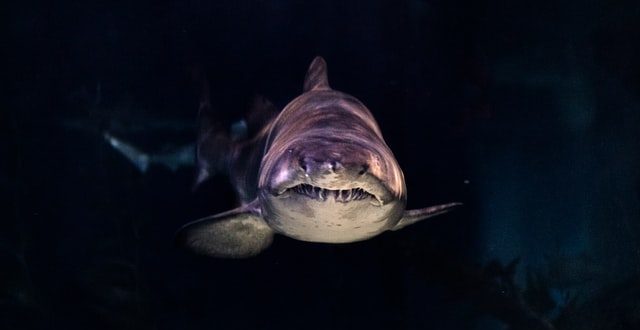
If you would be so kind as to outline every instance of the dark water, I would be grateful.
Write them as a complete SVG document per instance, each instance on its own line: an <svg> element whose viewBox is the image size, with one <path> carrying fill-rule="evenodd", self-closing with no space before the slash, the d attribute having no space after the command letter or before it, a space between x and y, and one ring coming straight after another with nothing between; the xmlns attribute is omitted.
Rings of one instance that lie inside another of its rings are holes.
<svg viewBox="0 0 640 330"><path fill-rule="evenodd" d="M640 6L637 1L458 1L189 1L112 4L88 2L12 2L4 5L4 82L7 105L1 112L1 184L3 212L0 236L0 329L629 329L640 328L640 32ZM265 95L280 108L300 92L306 66L316 54L326 57L332 86L360 98L374 113L407 178L410 209L454 200L466 203L459 211L360 243L337 245L303 243L280 236L261 256L246 260L223 260L194 256L173 246L175 230L190 220L235 207L234 192L223 176L192 192L194 168L184 166L175 171L153 164L144 175L105 142L100 133L107 130L146 151L161 152L194 142L199 93L193 74L206 74L226 126L242 118L255 94Z"/></svg>

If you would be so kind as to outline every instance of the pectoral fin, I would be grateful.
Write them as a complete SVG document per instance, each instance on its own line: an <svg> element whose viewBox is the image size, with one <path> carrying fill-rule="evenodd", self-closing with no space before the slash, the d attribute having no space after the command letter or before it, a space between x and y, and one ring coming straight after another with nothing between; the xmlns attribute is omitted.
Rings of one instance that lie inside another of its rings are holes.
<svg viewBox="0 0 640 330"><path fill-rule="evenodd" d="M187 224L178 231L176 238L177 244L199 254L224 258L244 258L257 255L271 244L273 237L273 232L260 215L259 209L253 208L252 203L246 206L215 215L203 218Z"/></svg>
<svg viewBox="0 0 640 330"><path fill-rule="evenodd" d="M457 207L462 205L462 203L456 203L452 203L437 205L425 208L412 210L405 210L402 219L390 230L398 230L422 220L448 212L452 210Z"/></svg>

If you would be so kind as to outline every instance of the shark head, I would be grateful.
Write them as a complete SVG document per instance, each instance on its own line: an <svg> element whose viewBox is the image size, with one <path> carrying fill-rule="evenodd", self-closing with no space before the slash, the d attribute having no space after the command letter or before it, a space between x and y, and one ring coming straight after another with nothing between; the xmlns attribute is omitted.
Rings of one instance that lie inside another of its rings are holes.
<svg viewBox="0 0 640 330"><path fill-rule="evenodd" d="M272 161L264 162L260 177L259 196L261 203L263 216L269 225L278 232L300 240L335 243L362 240L376 235L394 225L400 218L405 207L406 199L403 176L395 159L386 145L376 145L342 130L342 134L317 135L311 131L278 148L284 150ZM264 160L269 160L269 152Z"/></svg>
<svg viewBox="0 0 640 330"><path fill-rule="evenodd" d="M330 89L327 79L326 64L321 58L316 58L309 68L305 81L304 93L289 103L275 120L260 170L259 193L264 218L270 226L278 232L300 240L337 243L367 239L391 227L401 218L406 202L405 184L402 172L395 158L383 139L378 126L369 110L355 97Z"/></svg>

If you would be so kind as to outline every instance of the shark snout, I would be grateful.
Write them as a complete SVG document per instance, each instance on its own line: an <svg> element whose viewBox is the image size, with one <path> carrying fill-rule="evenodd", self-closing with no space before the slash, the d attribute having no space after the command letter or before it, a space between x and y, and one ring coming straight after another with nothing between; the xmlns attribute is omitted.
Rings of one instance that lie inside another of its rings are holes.
<svg viewBox="0 0 640 330"><path fill-rule="evenodd" d="M346 175L352 177L356 177L361 176L367 173L369 166L366 162L345 161L344 159L338 157L334 157L323 159L317 159L310 157L300 157L298 161L299 169L308 176L316 176L332 174Z"/></svg>

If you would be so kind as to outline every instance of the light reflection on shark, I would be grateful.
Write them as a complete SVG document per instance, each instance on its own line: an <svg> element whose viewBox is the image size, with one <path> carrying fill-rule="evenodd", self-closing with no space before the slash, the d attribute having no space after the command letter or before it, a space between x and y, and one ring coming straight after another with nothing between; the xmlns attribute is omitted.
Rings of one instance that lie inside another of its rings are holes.
<svg viewBox="0 0 640 330"><path fill-rule="evenodd" d="M273 106L266 100L258 100L254 108L264 122L263 128L252 139L234 141L219 129L209 115L212 111L206 86L203 100L200 105L201 131L198 143L198 182L202 182L213 173L228 173L243 205L235 209L186 224L177 234L177 243L197 253L216 257L241 258L256 255L269 246L275 233L304 241L332 243L342 243L366 240L388 230L397 230L424 219L447 212L461 203L451 203L413 210L405 210L407 194L403 174L394 156L382 137L379 127L369 110L357 98L332 89L329 85L325 61L319 56L310 65L304 83L304 93L293 100L276 116Z"/></svg>

